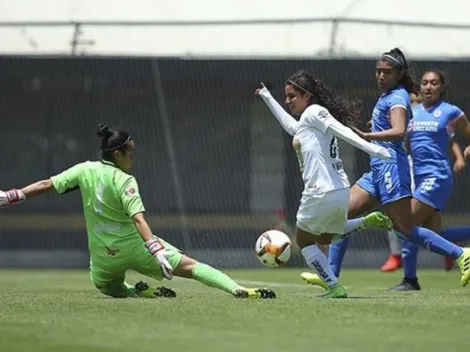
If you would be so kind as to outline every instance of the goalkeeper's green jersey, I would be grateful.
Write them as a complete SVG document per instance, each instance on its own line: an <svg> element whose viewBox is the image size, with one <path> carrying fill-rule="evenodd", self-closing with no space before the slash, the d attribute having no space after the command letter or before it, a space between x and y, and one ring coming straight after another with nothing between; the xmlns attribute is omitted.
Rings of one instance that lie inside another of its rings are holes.
<svg viewBox="0 0 470 352"><path fill-rule="evenodd" d="M87 162L76 165L51 178L52 183L56 191L61 194L73 190L79 189L81 193L88 237L88 246L92 257L102 254L114 256L114 253L137 246L143 247L143 242L131 218L136 214L145 211L139 192L138 186L135 178L116 167L113 163L107 161Z"/></svg>

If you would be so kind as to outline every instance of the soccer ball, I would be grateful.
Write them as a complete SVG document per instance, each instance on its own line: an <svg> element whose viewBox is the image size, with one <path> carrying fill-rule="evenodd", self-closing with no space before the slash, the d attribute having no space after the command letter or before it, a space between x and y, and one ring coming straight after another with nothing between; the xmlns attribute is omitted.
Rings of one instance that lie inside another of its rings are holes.
<svg viewBox="0 0 470 352"><path fill-rule="evenodd" d="M284 233L277 230L269 230L260 235L256 242L255 249L258 258L262 264L271 267L278 267L287 263L291 255L291 239Z"/></svg>

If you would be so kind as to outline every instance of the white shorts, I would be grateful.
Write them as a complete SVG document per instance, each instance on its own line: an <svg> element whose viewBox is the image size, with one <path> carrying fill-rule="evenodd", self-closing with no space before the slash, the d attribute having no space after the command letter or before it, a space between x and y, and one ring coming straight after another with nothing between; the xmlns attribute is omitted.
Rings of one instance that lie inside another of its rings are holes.
<svg viewBox="0 0 470 352"><path fill-rule="evenodd" d="M315 235L328 234L334 234L343 235L348 215L348 208L350 192L350 188L345 188L321 194L313 194L303 193L297 215L297 228Z"/></svg>

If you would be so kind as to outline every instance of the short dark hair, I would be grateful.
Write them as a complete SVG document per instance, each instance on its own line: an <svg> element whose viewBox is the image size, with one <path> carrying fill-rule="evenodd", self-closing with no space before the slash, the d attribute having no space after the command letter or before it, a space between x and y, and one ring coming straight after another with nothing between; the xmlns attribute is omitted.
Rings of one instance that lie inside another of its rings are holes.
<svg viewBox="0 0 470 352"><path fill-rule="evenodd" d="M412 72L408 65L406 58L403 52L399 48L395 48L387 52L383 53L380 60L385 60L391 63L395 67L396 67L403 72L403 76L398 83L403 85L408 93L419 94L419 86L415 82L413 78Z"/></svg>
<svg viewBox="0 0 470 352"><path fill-rule="evenodd" d="M111 129L105 124L100 124L98 128L97 134L101 139L101 143L100 148L102 152L102 159L113 162L114 160L113 152L117 150L121 151L125 153L129 142L132 140L130 134L124 131Z"/></svg>
<svg viewBox="0 0 470 352"><path fill-rule="evenodd" d="M323 82L304 70L301 70L294 73L286 82L286 84L291 84L295 90L305 93L310 93L312 96L312 103L317 103L325 108L340 122L348 126L356 126L360 121L362 116L361 112L362 102L359 100L351 100L345 97L335 95L332 90L325 86Z"/></svg>

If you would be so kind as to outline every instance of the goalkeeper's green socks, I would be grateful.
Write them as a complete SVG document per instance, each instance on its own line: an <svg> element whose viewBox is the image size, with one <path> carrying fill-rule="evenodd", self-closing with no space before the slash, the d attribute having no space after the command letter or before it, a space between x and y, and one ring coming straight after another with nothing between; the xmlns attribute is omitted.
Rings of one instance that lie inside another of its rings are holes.
<svg viewBox="0 0 470 352"><path fill-rule="evenodd" d="M225 274L218 270L208 265L201 263L197 263L194 267L192 271L192 275L195 280L203 284L208 286L217 288L231 294L238 288L241 287L235 281Z"/></svg>

